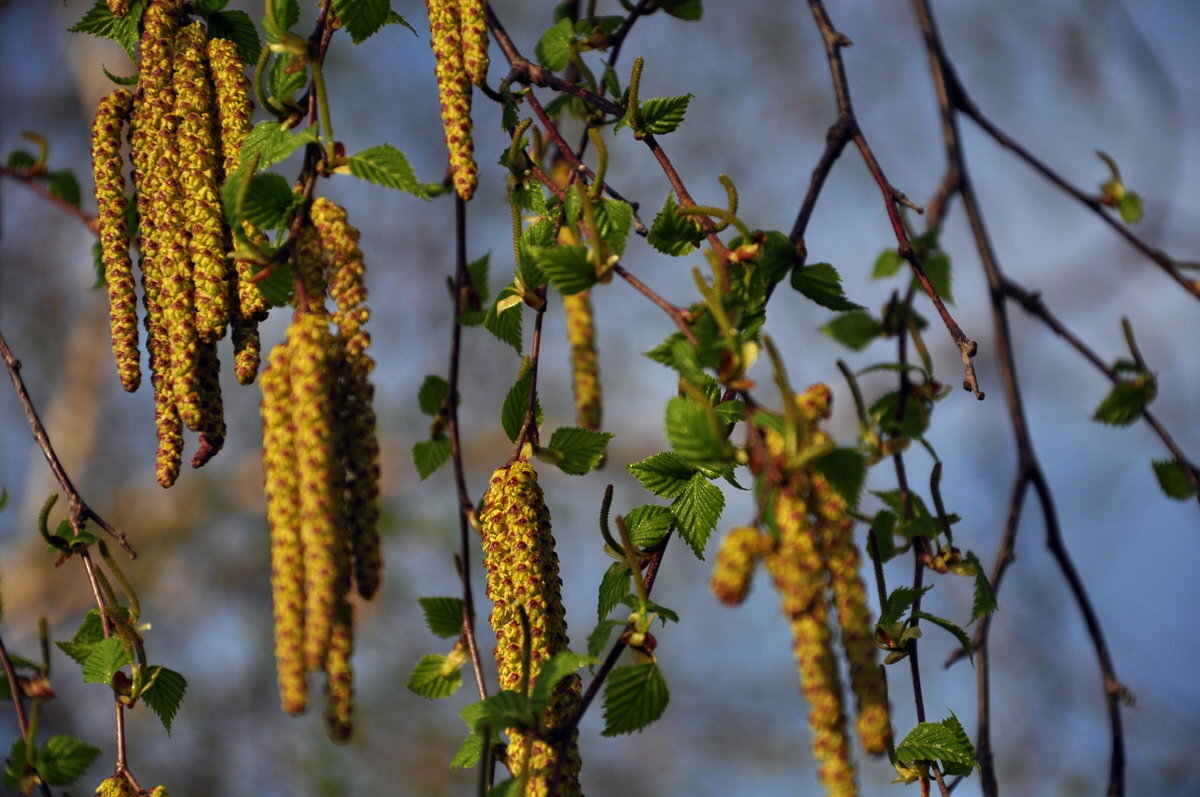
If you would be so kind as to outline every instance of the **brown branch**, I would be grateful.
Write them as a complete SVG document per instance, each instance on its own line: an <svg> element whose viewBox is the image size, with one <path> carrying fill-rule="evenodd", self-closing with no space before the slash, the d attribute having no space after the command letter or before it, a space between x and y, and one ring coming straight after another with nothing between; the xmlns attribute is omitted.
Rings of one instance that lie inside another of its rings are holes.
<svg viewBox="0 0 1200 797"><path fill-rule="evenodd" d="M136 553L128 541L124 533L107 522L85 502L61 464L20 375L21 363L12 353L1 331L0 333L0 351L31 428L33 435L56 478L67 497L71 524L76 534L82 532L88 520L92 520L115 539L131 558L136 558Z"/></svg>
<svg viewBox="0 0 1200 797"><path fill-rule="evenodd" d="M23 170L14 169L4 164L0 164L0 175L6 175L15 179L24 184L31 190L64 212L80 220L94 236L99 236L98 222L95 216L87 213L78 206L64 199L53 194L45 183L40 178L46 174L46 170L44 166Z"/></svg>
<svg viewBox="0 0 1200 797"><path fill-rule="evenodd" d="M838 111L838 121L830 128L826 149L814 173L805 202L792 232L792 240L798 244L799 251L803 252L803 234L817 196L826 176L848 140L853 140L883 196L885 207L898 244L897 251L908 263L937 310L960 353L964 369L964 389L971 391L979 401L985 397L980 389L973 365L973 359L977 352L977 343L965 335L930 282L914 252L899 211L900 205L923 212L888 181L858 124L853 108L841 50L852 43L846 35L836 30L821 0L809 0L809 5L824 43Z"/></svg>
<svg viewBox="0 0 1200 797"><path fill-rule="evenodd" d="M961 111L953 96L962 91L943 48L927 0L912 0L930 63L940 110L948 167L961 197L988 285L999 364L1018 453L1018 465L1006 526L992 575L994 591L998 590L1001 577L1013 559L1021 507L1027 487L1032 485L1037 493L1046 529L1046 542L1084 618L1101 671L1111 730L1110 767L1108 797L1124 795L1124 744L1119 702L1129 694L1116 677L1105 639L1087 593L1065 546L1051 491L1034 450L1021 396L1006 307L1005 279L991 243L963 155L956 114ZM999 794L991 752L989 699L987 673L987 640L991 623L984 619L976 633L979 675L980 724L977 744L984 794L992 797Z"/></svg>

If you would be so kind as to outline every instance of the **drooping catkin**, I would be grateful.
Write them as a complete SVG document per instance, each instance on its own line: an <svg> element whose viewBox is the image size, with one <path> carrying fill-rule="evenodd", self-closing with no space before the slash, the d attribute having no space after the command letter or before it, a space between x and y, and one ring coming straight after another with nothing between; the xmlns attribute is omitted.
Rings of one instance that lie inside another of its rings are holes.
<svg viewBox="0 0 1200 797"><path fill-rule="evenodd" d="M343 744L349 741L353 730L352 720L354 691L350 659L353 651L353 609L349 601L343 600L338 604L331 633L326 667L327 679L327 699L325 719L328 734L335 743Z"/></svg>
<svg viewBox="0 0 1200 797"><path fill-rule="evenodd" d="M753 575L758 563L770 549L771 539L757 528L750 526L743 526L731 530L722 541L714 565L710 587L717 598L727 605L737 605L744 601L749 592Z"/></svg>
<svg viewBox="0 0 1200 797"><path fill-rule="evenodd" d="M225 442L226 428L223 410L223 403L219 381L219 363L215 342L198 344L198 362L199 390L201 402L201 423L197 431L199 435L199 445L191 463L193 468L201 467L220 451Z"/></svg>
<svg viewBox="0 0 1200 797"><path fill-rule="evenodd" d="M135 793L134 789L124 777L113 776L102 781L97 787L95 791L95 797L134 797Z"/></svg>
<svg viewBox="0 0 1200 797"><path fill-rule="evenodd" d="M245 75L246 66L238 54L234 43L225 38L212 38L207 41L207 53L211 77L214 86L223 162L222 169L225 180L237 170L241 145L250 129L253 107L249 97L249 83Z"/></svg>
<svg viewBox="0 0 1200 797"><path fill-rule="evenodd" d="M524 610L529 626L528 684L535 680L543 665L555 654L567 648L565 613L561 599L561 585L549 514L536 473L528 462L519 460L494 472L482 506L481 517L488 598L494 603L489 621L496 635L495 657L502 689L520 690L523 678L525 642L520 614ZM546 794L548 778L554 767L555 748L539 741L532 741L532 755L526 756L527 734L509 729L508 761L514 777L529 769L529 794ZM561 698L556 697L545 717L548 728L568 717L580 699L577 677L560 684ZM574 738L568 745L559 794L579 794L579 760Z"/></svg>
<svg viewBox="0 0 1200 797"><path fill-rule="evenodd" d="M489 63L488 46L488 34L485 10L486 0L458 0L461 26L461 37L464 66L469 80L476 85L485 86Z"/></svg>
<svg viewBox="0 0 1200 797"><path fill-rule="evenodd" d="M335 426L333 383L334 375L330 359L334 346L327 319L319 313L302 313L294 319L288 333L295 433L296 467L299 473L300 527L305 569L305 613L304 646L306 667L310 670L324 669L337 603L343 596L346 549L340 489L342 478Z"/></svg>
<svg viewBox="0 0 1200 797"><path fill-rule="evenodd" d="M593 430L600 430L602 415L601 392L594 320L589 290L564 296L563 300L570 353L577 422L580 427Z"/></svg>
<svg viewBox="0 0 1200 797"><path fill-rule="evenodd" d="M305 580L304 551L301 538L299 476L297 469L296 442L297 430L294 419L289 346L285 343L276 346L271 352L269 365L264 371L260 380L262 400L264 479L270 540L271 576L274 622L274 646L282 705L285 712L293 715L302 713L308 707L304 648Z"/></svg>
<svg viewBox="0 0 1200 797"><path fill-rule="evenodd" d="M122 387L129 392L135 391L141 383L136 306L136 294L130 250L130 237L126 212L127 208L121 151L122 132L132 112L133 94L119 87L100 101L92 128L92 151L98 227L107 288L114 357Z"/></svg>
<svg viewBox="0 0 1200 797"><path fill-rule="evenodd" d="M456 193L464 200L471 200L477 185L478 174L474 159L471 117L471 81L464 66L460 0L426 0L431 32L431 44L435 58L435 72L452 177Z"/></svg>

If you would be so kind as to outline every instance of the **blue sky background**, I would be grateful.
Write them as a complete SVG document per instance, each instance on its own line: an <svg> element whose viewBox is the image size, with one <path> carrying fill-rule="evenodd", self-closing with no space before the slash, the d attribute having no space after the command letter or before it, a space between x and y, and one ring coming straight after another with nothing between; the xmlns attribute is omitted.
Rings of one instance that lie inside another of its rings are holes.
<svg viewBox="0 0 1200 797"><path fill-rule="evenodd" d="M432 704L402 687L414 662L445 647L424 629L414 598L454 593L457 527L448 469L420 483L407 451L428 433L414 396L423 376L446 371L453 211L448 198L428 203L339 176L319 189L346 203L367 257L386 490L387 576L378 602L359 607L359 735L346 749L327 744L318 713L298 720L280 715L273 676L256 389L228 384L229 449L167 492L153 484L153 424L150 392L121 393L110 363L103 293L93 291L87 230L10 180L0 183L0 328L25 364L24 375L73 478L100 512L130 533L142 555L128 570L143 593L151 658L185 673L191 686L170 740L147 712L131 713L131 762L142 783L165 782L174 794L468 794L474 776L445 768L463 733L457 714L474 689ZM1010 306L1027 414L1057 504L1064 535L1103 622L1118 673L1140 702L1124 715L1131 794L1190 795L1200 790L1200 685L1194 675L1200 640L1194 629L1200 537L1195 506L1162 498L1148 463L1166 453L1144 425L1118 430L1088 421L1108 383L1047 330ZM1148 4L1059 0L1044 3L934 4L951 57L983 112L1074 183L1090 190L1107 176L1093 150L1108 151L1147 204L1139 234L1181 260L1200 259L1200 218L1193 195L1200 178L1200 12L1186 0ZM591 795L817 795L803 704L776 595L763 578L743 608L721 608L706 590L710 566L672 544L654 595L684 618L661 633L658 654L673 694L664 719L637 736L602 740L599 706L583 722L584 789ZM721 173L739 185L742 217L752 227L789 230L835 114L821 42L805 4L709 3L699 24L656 15L638 22L622 53L622 73L638 54L647 58L642 96L695 93L684 126L662 140L698 202L722 204ZM1200 457L1200 372L1193 366L1200 325L1196 302L1092 217L964 121L966 152L1001 264L1109 361L1124 355L1119 318L1128 315L1160 384L1155 412L1192 458ZM994 745L1005 794L1100 794L1107 769L1107 728L1098 672L1078 613L1045 549L1040 511L1029 499L993 634ZM661 408L676 389L671 373L638 355L671 332L670 320L620 282L596 295L608 430L616 432L606 470L579 479L541 469L559 545L571 636L579 649L595 621L595 588L607 563L594 522L605 483L616 484L616 512L651 500L620 467L664 448ZM102 41L65 32L89 4L8 0L0 9L0 153L29 146L18 135L29 128L50 139L52 166L75 169L88 192L88 120L109 83L98 67L130 73L124 53ZM979 344L984 403L957 391L938 406L929 440L944 459L947 507L963 517L955 537L991 565L1015 466L982 275L957 204L942 240L954 263L955 318ZM935 102L920 39L907 4L858 1L829 4L834 23L855 42L843 53L859 120L890 180L919 204L929 200L944 169ZM446 163L422 4L395 2L421 35L391 26L359 48L338 36L327 60L335 129L349 152L387 141L405 151L422 179L438 179ZM0 400L0 481L14 498L0 516L0 568L6 645L31 655L37 613L49 615L56 638L67 638L90 600L81 572L54 568L32 534L34 514L53 486L12 393ZM833 171L809 229L809 260L834 263L852 299L877 310L896 286L866 279L877 254L894 243L877 188L851 149ZM834 432L853 440L853 412L834 359L861 368L894 355L884 344L853 354L815 332L832 314L789 292L779 294L769 324L796 386L827 380L835 391ZM513 351L475 330L466 339L462 414L471 494L511 452L495 418L519 363ZM508 280L511 247L501 168L491 166L505 144L494 105L476 100L481 188L470 215L470 256L492 252L492 289ZM70 661L58 656L45 730L77 733L112 754L111 707L100 687L82 687ZM929 630L921 646L926 708L933 719L953 711L974 731L974 674L966 663L940 669L953 641ZM626 134L610 138L610 179L651 220L669 187L644 148ZM561 314L547 316L542 387L548 429L572 421ZM691 258L669 259L632 240L624 264L676 303L692 302ZM526 55L550 20L547 4L498 2L493 5ZM971 609L968 579L938 578L926 609L965 622ZM961 381L957 352L939 327L926 334L942 382ZM905 665L890 672L897 732L915 723ZM864 794L900 793L885 762L859 761ZM752 517L748 497L729 489L720 533ZM926 485L930 459L917 450L908 457L912 482ZM286 314L278 311L264 329L265 347L280 339ZM911 577L907 559L888 566L892 587ZM887 467L871 472L871 490L895 486ZM888 390L885 378L863 379L868 396ZM0 713L0 742L15 734L11 715ZM978 795L977 778L954 793ZM493 82L504 73L494 48ZM762 364L751 375L770 384Z"/></svg>

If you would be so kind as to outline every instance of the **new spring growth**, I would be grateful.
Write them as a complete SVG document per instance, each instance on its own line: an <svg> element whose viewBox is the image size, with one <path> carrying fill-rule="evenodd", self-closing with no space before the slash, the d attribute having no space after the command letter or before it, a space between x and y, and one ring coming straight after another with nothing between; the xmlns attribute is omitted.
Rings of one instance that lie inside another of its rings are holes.
<svg viewBox="0 0 1200 797"><path fill-rule="evenodd" d="M471 80L464 61L463 26L461 0L426 0L431 32L431 44L435 58L435 72L453 183L457 195L465 201L471 199L477 186L478 174L473 155L473 147L471 117Z"/></svg>

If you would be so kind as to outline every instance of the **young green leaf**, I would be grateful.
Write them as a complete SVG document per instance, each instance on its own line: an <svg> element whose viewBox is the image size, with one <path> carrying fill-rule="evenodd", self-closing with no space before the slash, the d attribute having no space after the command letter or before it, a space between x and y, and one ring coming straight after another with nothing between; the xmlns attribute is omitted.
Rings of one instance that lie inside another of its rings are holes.
<svg viewBox="0 0 1200 797"><path fill-rule="evenodd" d="M846 299L839 274L833 266L827 263L816 263L810 265L798 266L792 271L791 284L793 288L821 306L840 312L862 309L860 305Z"/></svg>
<svg viewBox="0 0 1200 797"><path fill-rule="evenodd" d="M555 687L562 679L583 667L595 662L595 657L581 655L568 650L557 652L548 662L543 665L533 685L531 696L535 705L543 706L548 702Z"/></svg>
<svg viewBox="0 0 1200 797"><path fill-rule="evenodd" d="M902 762L909 763L916 761L939 761L944 764L953 764L968 768L977 766L975 751L970 739L955 715L952 712L950 717L938 723L922 723L912 730L896 748L897 759Z"/></svg>
<svg viewBox="0 0 1200 797"><path fill-rule="evenodd" d="M298 0L269 0L273 13L274 25L268 24L269 16L264 21L264 27L267 31L268 35L273 37L273 41L277 41L299 21L299 7Z"/></svg>
<svg viewBox="0 0 1200 797"><path fill-rule="evenodd" d="M187 685L186 679L179 672L163 667L156 667L151 675L150 685L139 695L143 701L158 717L169 735L171 731L171 726L186 691Z"/></svg>
<svg viewBox="0 0 1200 797"><path fill-rule="evenodd" d="M450 763L450 768L454 770L474 768L482 755L482 749L484 742L482 734L476 731L472 730L463 742ZM479 704L472 704L466 708L470 709Z"/></svg>
<svg viewBox="0 0 1200 797"><path fill-rule="evenodd" d="M400 25L410 30L414 36L420 36L417 31L403 16L390 9L383 23L384 26L396 24Z"/></svg>
<svg viewBox="0 0 1200 797"><path fill-rule="evenodd" d="M333 0L332 8L351 37L353 43L357 45L375 33L387 20L390 9L390 0Z"/></svg>
<svg viewBox="0 0 1200 797"><path fill-rule="evenodd" d="M487 312L485 308L489 302L490 292L488 279L490 254L485 254L468 265L469 286L473 296L468 309L459 316L458 321L465 326L476 326L483 323ZM478 309L474 302L478 303Z"/></svg>
<svg viewBox="0 0 1200 797"><path fill-rule="evenodd" d="M956 624L943 618L921 611L915 611L911 616L927 620L953 635L961 646L964 651L973 662L973 647L970 638L962 628Z"/></svg>
<svg viewBox="0 0 1200 797"><path fill-rule="evenodd" d="M405 155L392 145L386 143L359 152L349 158L347 167L339 167L337 172L347 168L350 174L373 183L391 188L405 191L423 199L429 198L422 183L418 180Z"/></svg>
<svg viewBox="0 0 1200 797"><path fill-rule="evenodd" d="M626 627L626 622L622 620L606 620L600 621L589 635L587 648L589 656L598 657L607 645L614 629Z"/></svg>
<svg viewBox="0 0 1200 797"><path fill-rule="evenodd" d="M595 267L588 259L588 248L581 245L571 246L532 246L528 248L537 266L563 295L573 295L589 288L597 282Z"/></svg>
<svg viewBox="0 0 1200 797"><path fill-rule="evenodd" d="M409 690L423 697L437 699L448 697L454 694L462 685L462 673L459 667L452 668L449 673L443 673L448 657L431 653L422 658L415 667L406 685Z"/></svg>
<svg viewBox="0 0 1200 797"><path fill-rule="evenodd" d="M624 252L626 243L632 227L633 208L626 202L605 198L602 202L598 203L595 209L600 236L613 253L620 257Z"/></svg>
<svg viewBox="0 0 1200 797"><path fill-rule="evenodd" d="M875 262L871 277L873 279L882 279L892 277L899 273L906 263L906 262L895 249L885 249L878 257Z"/></svg>
<svg viewBox="0 0 1200 797"><path fill-rule="evenodd" d="M83 683L100 683L109 684L118 670L131 662L119 639L114 636L101 641L92 648L83 664Z"/></svg>
<svg viewBox="0 0 1200 797"><path fill-rule="evenodd" d="M84 665L95 646L104 640L103 626L97 609L93 609L86 614L80 626L70 641L55 642L56 646L80 665Z"/></svg>
<svg viewBox="0 0 1200 797"><path fill-rule="evenodd" d="M1141 221L1143 217L1143 201L1140 195L1135 192L1127 191L1117 201L1117 208L1120 216L1125 223L1132 225Z"/></svg>
<svg viewBox="0 0 1200 797"><path fill-rule="evenodd" d="M418 401L421 412L432 417L439 412L449 390L449 383L441 377L436 375L427 375L421 385L418 392Z"/></svg>
<svg viewBox="0 0 1200 797"><path fill-rule="evenodd" d="M604 697L604 716L605 726L601 735L614 736L640 730L658 719L663 713L669 701L669 695L665 680L654 662L633 665L615 668L610 674L605 686Z"/></svg>
<svg viewBox="0 0 1200 797"><path fill-rule="evenodd" d="M839 448L813 461L812 466L825 477L831 486L844 498L851 509L857 508L862 488L865 482L867 466L865 457L853 448Z"/></svg>
<svg viewBox="0 0 1200 797"><path fill-rule="evenodd" d="M648 600L645 605L647 614L657 615L661 622L664 627L667 621L675 622L679 622L678 614L672 610ZM640 599L631 594L627 594L620 602L633 609L638 610L640 605Z"/></svg>
<svg viewBox="0 0 1200 797"><path fill-rule="evenodd" d="M562 471L570 475L583 475L594 469L602 461L608 441L613 437L612 433L600 432L574 427L559 427L552 434L547 448L561 455L561 459L556 458L555 463Z"/></svg>
<svg viewBox="0 0 1200 797"><path fill-rule="evenodd" d="M519 356L522 346L522 314L521 309L524 305L510 285L501 291L489 308L483 320L483 326L500 341L512 346Z"/></svg>
<svg viewBox="0 0 1200 797"><path fill-rule="evenodd" d="M690 101L693 95L689 94L680 96L650 99L641 102L640 107L644 132L653 135L663 135L674 131L682 122Z"/></svg>
<svg viewBox="0 0 1200 797"><path fill-rule="evenodd" d="M661 505L642 505L631 510L623 519L632 540L635 545L643 549L657 545L670 531L673 525L674 517L669 508Z"/></svg>
<svg viewBox="0 0 1200 797"><path fill-rule="evenodd" d="M305 87L308 81L308 71L304 64L299 62L297 56L284 53L272 60L270 68L269 83L270 95L283 101L291 98Z"/></svg>
<svg viewBox="0 0 1200 797"><path fill-rule="evenodd" d="M574 35L573 25L569 18L564 18L559 20L545 32L535 46L534 51L535 56L541 64L552 71L562 70L569 62Z"/></svg>
<svg viewBox="0 0 1200 797"><path fill-rule="evenodd" d="M1187 500L1196 495L1196 491L1182 465L1174 460L1152 461L1153 469L1161 489L1169 497L1179 500Z"/></svg>
<svg viewBox="0 0 1200 797"><path fill-rule="evenodd" d="M412 447L412 460L422 481L435 472L450 459L452 452L452 445L449 437L444 436L436 438L417 442Z"/></svg>
<svg viewBox="0 0 1200 797"><path fill-rule="evenodd" d="M37 771L49 786L69 786L76 782L85 772L101 753L101 749L71 736L62 734L49 737L37 754Z"/></svg>
<svg viewBox="0 0 1200 797"><path fill-rule="evenodd" d="M79 208L81 197L80 186L73 172L66 170L59 170L48 173L48 187L51 194L62 201L74 207Z"/></svg>
<svg viewBox="0 0 1200 797"><path fill-rule="evenodd" d="M974 599L971 618L971 622L998 609L997 599L983 566L976 554L968 550L964 556L964 560L974 567Z"/></svg>
<svg viewBox="0 0 1200 797"><path fill-rule="evenodd" d="M259 156L258 169L264 169L287 158L297 149L309 143L317 142L316 128L311 126L294 132L284 127L277 121L265 121L257 124L250 130L243 142L240 154L240 165L243 169L255 156Z"/></svg>
<svg viewBox="0 0 1200 797"><path fill-rule="evenodd" d="M524 373L507 393L501 409L501 421L502 427L512 442L517 440L529 406L531 383L531 371L524 369ZM540 427L542 412L539 400L535 409L535 421Z"/></svg>
<svg viewBox="0 0 1200 797"><path fill-rule="evenodd" d="M262 229L282 229L286 227L291 213L298 203L298 199L292 190L291 185L282 175L271 173L255 174L251 179L245 197L243 208L244 219Z"/></svg>
<svg viewBox="0 0 1200 797"><path fill-rule="evenodd" d="M103 73L114 83L118 85L125 86L135 85L139 79L137 72L132 75L124 77L116 75L109 71L103 64L101 67Z"/></svg>
<svg viewBox="0 0 1200 797"><path fill-rule="evenodd" d="M874 317L865 311L850 311L837 317L820 328L822 332L851 349L857 351L864 349L882 333L882 327Z"/></svg>
<svg viewBox="0 0 1200 797"><path fill-rule="evenodd" d="M652 247L665 254L679 256L690 254L696 251L698 242L702 240L704 236L694 218L680 214L673 195L669 194L664 205L655 218L650 228L647 240Z"/></svg>
<svg viewBox="0 0 1200 797"><path fill-rule="evenodd" d="M725 498L720 488L710 482L701 473L696 473L687 482L682 492L670 507L676 520L680 535L692 549L698 558L703 559L707 540L716 527L724 508Z"/></svg>
<svg viewBox="0 0 1200 797"><path fill-rule="evenodd" d="M692 399L684 397L674 397L668 402L665 421L666 437L679 457L690 464L722 464L730 461L734 450L702 406Z"/></svg>
<svg viewBox="0 0 1200 797"><path fill-rule="evenodd" d="M448 638L458 637L462 630L462 613L463 603L461 598L451 597L419 597L418 601L422 608L427 626L437 637Z"/></svg>
<svg viewBox="0 0 1200 797"><path fill-rule="evenodd" d="M215 12L208 17L208 38L222 38L231 41L235 46L240 57L245 63L253 64L258 61L262 45L253 22L245 11L236 10Z"/></svg>
<svg viewBox="0 0 1200 797"><path fill-rule="evenodd" d="M907 613L908 608L913 605L918 598L930 590L933 586L927 586L917 591L908 587L899 587L892 591L887 600L886 604L882 609L879 625L890 625L900 621Z"/></svg>
<svg viewBox="0 0 1200 797"><path fill-rule="evenodd" d="M682 495L696 471L688 465L674 452L662 452L651 456L639 462L628 465L626 469L651 493L669 500L677 498Z"/></svg>
<svg viewBox="0 0 1200 797"><path fill-rule="evenodd" d="M522 729L535 727L537 721L535 708L531 700L524 695L512 690L503 690L479 703L479 710L471 715L474 730L480 730L486 725L496 729L505 728L517 728ZM461 716L467 719L465 710Z"/></svg>
<svg viewBox="0 0 1200 797"><path fill-rule="evenodd" d="M131 61L136 63L139 38L138 26L145 4L143 0L139 0L131 5L129 12L124 18L118 18L109 10L106 0L97 0L85 14L83 18L68 30L72 32L81 32L103 38L109 38L117 42L127 53Z"/></svg>
<svg viewBox="0 0 1200 797"><path fill-rule="evenodd" d="M702 0L659 0L657 4L668 14L682 20L697 21L701 19L703 11Z"/></svg>
<svg viewBox="0 0 1200 797"><path fill-rule="evenodd" d="M951 263L948 256L943 252L935 250L927 254L921 263L922 268L934 289L946 304L953 304Z"/></svg>
<svg viewBox="0 0 1200 797"><path fill-rule="evenodd" d="M598 619L603 621L630 591L631 587L630 569L624 561L618 561L611 564L604 574L601 581L598 594Z"/></svg>
<svg viewBox="0 0 1200 797"><path fill-rule="evenodd" d="M1154 396L1154 380L1143 380L1139 382L1131 381L1119 381L1097 408L1092 419L1103 424L1118 426L1128 426L1136 421Z"/></svg>

